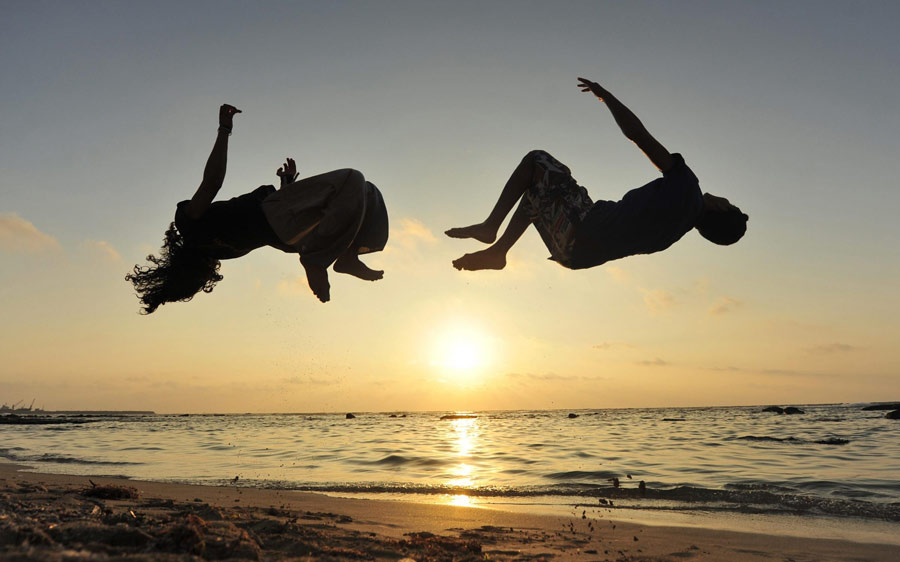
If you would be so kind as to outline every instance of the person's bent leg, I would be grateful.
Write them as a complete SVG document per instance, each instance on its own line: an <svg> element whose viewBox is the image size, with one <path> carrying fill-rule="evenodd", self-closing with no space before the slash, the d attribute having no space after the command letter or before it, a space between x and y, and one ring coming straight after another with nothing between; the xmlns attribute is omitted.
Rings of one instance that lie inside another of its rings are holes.
<svg viewBox="0 0 900 562"><path fill-rule="evenodd" d="M542 151L535 150L528 153L512 173L489 216L484 222L465 227L451 228L444 233L453 238L473 238L484 243L491 243L495 240L500 227L507 215L517 203L527 188L535 182L535 162L538 156Z"/></svg>
<svg viewBox="0 0 900 562"><path fill-rule="evenodd" d="M532 221L530 212L524 199L513 215L502 236L491 246L481 251L465 255L452 262L454 267L459 270L468 270L472 271L485 269L500 270L506 266L506 254L520 238Z"/></svg>

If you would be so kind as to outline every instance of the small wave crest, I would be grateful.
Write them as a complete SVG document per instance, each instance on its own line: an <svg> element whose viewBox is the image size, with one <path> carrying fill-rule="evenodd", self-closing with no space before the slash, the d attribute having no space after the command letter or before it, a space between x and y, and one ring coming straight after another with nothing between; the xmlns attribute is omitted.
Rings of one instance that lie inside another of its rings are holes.
<svg viewBox="0 0 900 562"><path fill-rule="evenodd" d="M618 474L610 471L565 471L546 474L544 476L549 479L556 480L579 481L590 481L596 483L604 482L618 476Z"/></svg>
<svg viewBox="0 0 900 562"><path fill-rule="evenodd" d="M357 464L383 466L441 466L446 463L438 459L433 459L422 457L405 457L401 455L394 454L372 461L359 460Z"/></svg>
<svg viewBox="0 0 900 562"><path fill-rule="evenodd" d="M776 442L796 444L812 444L835 445L845 445L851 442L846 439L834 437L818 440L812 440L802 439L791 436L782 438L778 437L748 435L730 439L761 442Z"/></svg>
<svg viewBox="0 0 900 562"><path fill-rule="evenodd" d="M12 447L10 448L0 448L0 456L13 461L24 462L67 464L102 465L139 465L144 463L121 461L91 460L51 454L22 454L21 451L26 451L26 449L19 447Z"/></svg>

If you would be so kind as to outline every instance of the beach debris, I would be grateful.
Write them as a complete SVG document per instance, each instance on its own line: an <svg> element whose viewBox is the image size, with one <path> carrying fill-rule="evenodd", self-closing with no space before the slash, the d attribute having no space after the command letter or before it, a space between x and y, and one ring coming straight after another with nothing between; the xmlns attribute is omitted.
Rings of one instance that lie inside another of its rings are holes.
<svg viewBox="0 0 900 562"><path fill-rule="evenodd" d="M347 413L345 416L346 419L355 419L356 417L357 416L352 413Z"/></svg>
<svg viewBox="0 0 900 562"><path fill-rule="evenodd" d="M99 485L90 480L91 487L85 488L81 491L81 495L85 497L104 499L120 500L131 499L137 499L140 495L139 491L135 488L126 486L110 484L111 485Z"/></svg>

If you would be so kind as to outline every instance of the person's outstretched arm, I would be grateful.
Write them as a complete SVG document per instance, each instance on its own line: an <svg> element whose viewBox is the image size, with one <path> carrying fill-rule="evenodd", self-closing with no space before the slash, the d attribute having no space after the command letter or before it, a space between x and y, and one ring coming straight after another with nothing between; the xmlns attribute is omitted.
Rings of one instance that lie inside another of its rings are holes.
<svg viewBox="0 0 900 562"><path fill-rule="evenodd" d="M605 102L624 135L638 146L661 172L666 172L673 166L675 161L667 149L650 134L635 114L608 91L595 82L579 77L579 86L583 92L591 92L601 101Z"/></svg>
<svg viewBox="0 0 900 562"><path fill-rule="evenodd" d="M202 181L191 200L187 210L189 217L196 219L203 215L221 188L225 178L227 161L228 139L233 127L233 116L241 111L230 105L224 104L220 106L219 117L219 127L216 140L205 167Z"/></svg>

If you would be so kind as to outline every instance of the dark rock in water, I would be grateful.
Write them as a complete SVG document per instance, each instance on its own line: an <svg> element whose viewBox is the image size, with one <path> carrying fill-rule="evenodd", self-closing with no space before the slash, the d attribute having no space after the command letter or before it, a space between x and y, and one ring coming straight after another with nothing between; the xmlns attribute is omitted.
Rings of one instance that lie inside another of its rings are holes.
<svg viewBox="0 0 900 562"><path fill-rule="evenodd" d="M30 415L7 414L0 417L0 425L40 425L63 424L82 424L101 420L97 419L76 419L72 417L57 417Z"/></svg>
<svg viewBox="0 0 900 562"><path fill-rule="evenodd" d="M355 415L351 413L347 413L345 417L347 418L345 419L355 419L356 417Z"/></svg>
<svg viewBox="0 0 900 562"><path fill-rule="evenodd" d="M440 416L440 420L457 420L472 419L476 419L478 416L471 414L450 414L446 415Z"/></svg>
<svg viewBox="0 0 900 562"><path fill-rule="evenodd" d="M900 419L900 409L898 409L893 411L889 412L885 415L885 418L890 419Z"/></svg>
<svg viewBox="0 0 900 562"><path fill-rule="evenodd" d="M397 418L397 415L395 414L390 414L390 416L388 417L393 418Z"/></svg>
<svg viewBox="0 0 900 562"><path fill-rule="evenodd" d="M568 416L569 420L570 419L578 418L580 416L577 414L573 413L569 413Z"/></svg>
<svg viewBox="0 0 900 562"><path fill-rule="evenodd" d="M896 410L900 409L900 403L880 403L878 404L873 404L862 408L863 411L877 411L892 410Z"/></svg>
<svg viewBox="0 0 900 562"><path fill-rule="evenodd" d="M801 414L805 414L805 411L795 407L788 407L784 409L783 413L787 415Z"/></svg>
<svg viewBox="0 0 900 562"><path fill-rule="evenodd" d="M784 409L778 406L770 406L763 409L762 412L770 412L774 413L783 414L784 413Z"/></svg>

